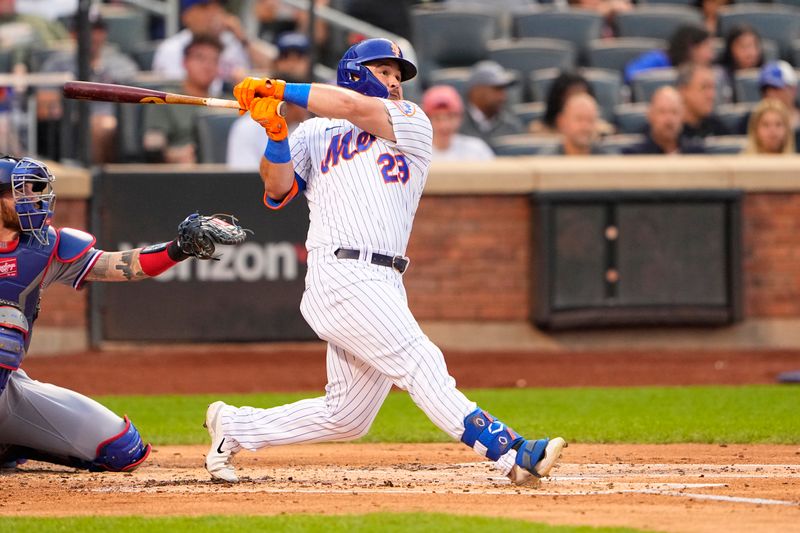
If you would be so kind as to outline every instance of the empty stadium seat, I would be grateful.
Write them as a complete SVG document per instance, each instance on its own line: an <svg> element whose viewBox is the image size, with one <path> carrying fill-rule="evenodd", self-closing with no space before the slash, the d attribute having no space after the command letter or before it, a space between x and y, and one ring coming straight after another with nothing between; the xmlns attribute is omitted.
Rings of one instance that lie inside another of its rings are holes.
<svg viewBox="0 0 800 533"><path fill-rule="evenodd" d="M747 135L727 135L725 136L711 136L704 139L704 146L706 153L720 155L741 153L747 143Z"/></svg>
<svg viewBox="0 0 800 533"><path fill-rule="evenodd" d="M533 71L551 68L567 69L574 67L576 54L573 45L566 41L538 38L525 38L527 39L509 40L504 39L491 41L487 44L490 59L494 60L508 69L516 72L523 84L523 97L528 98L530 94L527 75Z"/></svg>
<svg viewBox="0 0 800 533"><path fill-rule="evenodd" d="M648 103L635 103L633 104L621 104L616 107L614 121L620 134L634 134L646 132L648 128L647 115Z"/></svg>
<svg viewBox="0 0 800 533"><path fill-rule="evenodd" d="M560 141L558 136L547 136L526 134L500 136L492 139L490 143L497 156L514 156L535 155L539 154L544 150L550 150L556 147Z"/></svg>
<svg viewBox="0 0 800 533"><path fill-rule="evenodd" d="M146 71L151 71L153 60L156 50L162 41L145 41L147 42L138 43L135 47L132 53L132 56L141 70Z"/></svg>
<svg viewBox="0 0 800 533"><path fill-rule="evenodd" d="M618 38L614 39L603 39L591 41L587 51L587 62L589 67L602 68L622 72L628 62L645 52L656 49L664 49L667 45L666 41L659 39L635 38Z"/></svg>
<svg viewBox="0 0 800 533"><path fill-rule="evenodd" d="M542 11L538 8L513 13L512 26L513 35L518 38L546 38L564 40L572 43L581 61L585 61L585 53L589 42L595 39L599 39L603 22L602 16L593 11L582 9L552 10Z"/></svg>
<svg viewBox="0 0 800 533"><path fill-rule="evenodd" d="M761 98L761 94L759 84L759 69L747 69L735 73L734 78L734 92L736 97L736 101L740 103L751 102L758 102Z"/></svg>
<svg viewBox="0 0 800 533"><path fill-rule="evenodd" d="M526 128L534 121L541 120L545 112L545 104L541 102L525 102L527 103L514 104L510 109L513 114L522 121Z"/></svg>
<svg viewBox="0 0 800 533"><path fill-rule="evenodd" d="M749 115L755 104L753 103L738 103L736 104L725 104L717 106L715 114L723 123L730 132L738 134L745 134L747 127L745 120Z"/></svg>
<svg viewBox="0 0 800 533"><path fill-rule="evenodd" d="M584 68L577 71L584 77L591 87L600 109L601 117L609 122L613 120L615 106L619 104L621 99L622 79L621 74L605 69ZM546 102L547 97L552 83L559 75L561 71L557 68L531 72L530 80L532 91L537 101Z"/></svg>
<svg viewBox="0 0 800 533"><path fill-rule="evenodd" d="M197 159L199 163L219 163L221 164L226 162L227 142L229 133L234 121L239 117L236 113L218 112L211 112L198 115L195 122L197 141Z"/></svg>
<svg viewBox="0 0 800 533"><path fill-rule="evenodd" d="M469 66L488 56L486 42L498 36L498 19L496 13L491 11L465 7L457 9L425 8L413 8L411 15L413 42L417 56L420 60L420 70L423 76L432 70L438 68Z"/></svg>
<svg viewBox="0 0 800 533"><path fill-rule="evenodd" d="M629 134L620 134L604 136L599 143L602 148L610 153L621 153L623 149L635 146L639 144L645 140L645 135L640 133L633 133Z"/></svg>
<svg viewBox="0 0 800 533"><path fill-rule="evenodd" d="M8 49L0 50L0 72L6 73L11 71L12 64L13 60L14 50Z"/></svg>
<svg viewBox="0 0 800 533"><path fill-rule="evenodd" d="M792 49L792 41L800 36L800 10L785 6L761 4L737 4L721 8L718 22L720 35L725 35L734 26L745 23L755 28L762 38L769 39L775 41L779 48L781 57L785 59L791 59Z"/></svg>
<svg viewBox="0 0 800 533"><path fill-rule="evenodd" d="M693 7L674 5L648 5L634 8L630 12L616 13L615 20L619 37L639 37L669 39L680 26L689 25L703 26L703 20L700 11Z"/></svg>
<svg viewBox="0 0 800 533"><path fill-rule="evenodd" d="M636 75L631 83L633 99L637 102L649 102L652 95L659 87L666 85L674 86L677 79L677 69L673 68L659 68L642 72Z"/></svg>
<svg viewBox="0 0 800 533"><path fill-rule="evenodd" d="M579 71L589 83L601 110L602 118L610 122L613 121L615 107L621 103L623 83L621 73L602 69L585 68Z"/></svg>
<svg viewBox="0 0 800 533"><path fill-rule="evenodd" d="M108 41L117 45L122 52L130 55L134 53L136 46L149 39L149 19L147 13L140 9L130 7L126 5L118 5L100 4L101 13L106 23L108 31Z"/></svg>
<svg viewBox="0 0 800 533"><path fill-rule="evenodd" d="M469 78L471 69L468 67L456 67L454 68L445 68L434 70L428 74L428 86L441 85L439 84L449 85L455 88L459 93L463 99L466 99L466 87L468 78Z"/></svg>

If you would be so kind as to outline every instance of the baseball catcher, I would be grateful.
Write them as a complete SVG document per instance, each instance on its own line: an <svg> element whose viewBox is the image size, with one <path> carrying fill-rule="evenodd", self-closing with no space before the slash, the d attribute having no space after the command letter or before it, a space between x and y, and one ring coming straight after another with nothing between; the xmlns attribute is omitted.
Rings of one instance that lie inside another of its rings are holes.
<svg viewBox="0 0 800 533"><path fill-rule="evenodd" d="M88 281L132 281L156 276L189 257L213 260L216 244L238 244L246 238L246 232L232 216L190 214L178 227L178 236L173 240L144 248L110 252L94 248L95 237L81 230L51 227L56 197L53 187L54 177L44 164L34 159L2 157L0 165L0 467L13 468L28 458L95 471L131 471L147 459L150 449L127 416L121 418L94 400L72 391L31 379L20 367L31 340L43 290L53 283L67 284L78 290Z"/></svg>

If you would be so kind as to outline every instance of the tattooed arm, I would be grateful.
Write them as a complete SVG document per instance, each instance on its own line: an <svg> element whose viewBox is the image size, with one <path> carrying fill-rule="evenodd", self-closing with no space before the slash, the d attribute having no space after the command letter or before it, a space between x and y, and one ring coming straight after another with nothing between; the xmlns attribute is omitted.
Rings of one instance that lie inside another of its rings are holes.
<svg viewBox="0 0 800 533"><path fill-rule="evenodd" d="M139 260L141 248L138 249L113 252L103 252L95 265L86 277L86 281L135 281L145 279L149 277L143 270Z"/></svg>

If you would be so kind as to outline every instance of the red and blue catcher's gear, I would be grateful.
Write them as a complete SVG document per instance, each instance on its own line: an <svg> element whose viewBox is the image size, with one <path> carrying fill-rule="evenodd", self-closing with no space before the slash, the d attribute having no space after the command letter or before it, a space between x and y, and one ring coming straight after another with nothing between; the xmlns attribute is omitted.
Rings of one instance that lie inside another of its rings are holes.
<svg viewBox="0 0 800 533"><path fill-rule="evenodd" d="M385 85L379 81L365 65L366 63L383 59L388 59L396 61L401 71L401 83L416 77L417 69L413 63L404 57L398 45L390 40L381 38L363 40L352 46L347 50L338 64L337 75L337 85L351 89L364 95L385 98L389 97L389 92Z"/></svg>
<svg viewBox="0 0 800 533"><path fill-rule="evenodd" d="M144 444L139 433L126 415L124 419L126 425L123 431L98 445L97 456L94 461L86 466L91 471L114 471L119 472L132 470L139 466L148 456L151 450L151 445Z"/></svg>
<svg viewBox="0 0 800 533"><path fill-rule="evenodd" d="M5 388L11 373L19 368L25 352L25 344L29 329L28 321L19 308L15 306L0 304L0 395Z"/></svg>
<svg viewBox="0 0 800 533"><path fill-rule="evenodd" d="M19 161L11 172L11 186L14 197L16 210L22 231L33 236L41 245L47 245L49 236L48 229L54 213L55 195L52 185L55 179L53 175L42 162L29 158L24 158Z"/></svg>
<svg viewBox="0 0 800 533"><path fill-rule="evenodd" d="M145 461L151 452L151 445L143 443L140 435L127 416L124 417L125 427L121 432L102 442L98 445L96 459L89 461L72 456L57 454L24 446L14 445L0 445L0 466L12 468L29 460L40 461L97 472L105 471L120 472L129 472L135 469Z"/></svg>
<svg viewBox="0 0 800 533"><path fill-rule="evenodd" d="M19 309L27 320L28 330L25 341L25 351L29 345L33 326L38 314L42 280L47 269L52 261L57 258L60 262L72 262L85 255L91 248L95 240L93 236L81 231L67 228L57 231L51 227L47 227L47 244L43 245L29 233L22 233L16 246L13 250L0 253L0 305L7 305ZM80 275L79 280L84 278Z"/></svg>

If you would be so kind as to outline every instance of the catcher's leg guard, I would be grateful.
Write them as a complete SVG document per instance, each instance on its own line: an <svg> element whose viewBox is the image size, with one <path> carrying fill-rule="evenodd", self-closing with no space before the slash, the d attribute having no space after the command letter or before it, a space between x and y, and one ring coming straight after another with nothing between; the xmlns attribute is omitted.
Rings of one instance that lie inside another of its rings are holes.
<svg viewBox="0 0 800 533"><path fill-rule="evenodd" d="M510 450L523 439L510 428L484 411L479 408L466 416L464 423L465 429L461 441L475 450L478 454L486 457L491 460L496 461Z"/></svg>
<svg viewBox="0 0 800 533"><path fill-rule="evenodd" d="M134 470L147 458L151 450L151 446L144 444L139 433L127 416L124 416L125 426L122 432L100 443L97 448L97 456L88 467L91 471L111 471L126 472Z"/></svg>

